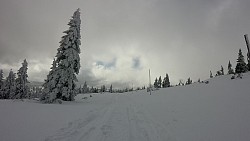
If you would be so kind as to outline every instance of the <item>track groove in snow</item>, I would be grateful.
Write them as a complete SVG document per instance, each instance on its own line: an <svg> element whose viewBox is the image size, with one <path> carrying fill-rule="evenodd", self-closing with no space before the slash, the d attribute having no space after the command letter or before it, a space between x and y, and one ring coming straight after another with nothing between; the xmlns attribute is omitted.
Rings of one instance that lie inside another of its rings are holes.
<svg viewBox="0 0 250 141"><path fill-rule="evenodd" d="M106 115L107 116L111 110L112 106L108 106L99 109L95 109L98 111L91 111L89 112L87 118L81 119L76 120L69 123L68 122L68 126L59 130L55 135L50 136L45 139L45 141L81 141L89 138L89 136L92 132L96 130L97 123L102 122L103 118L104 120Z"/></svg>
<svg viewBox="0 0 250 141"><path fill-rule="evenodd" d="M69 123L67 127L60 129L57 134L46 138L45 141L118 141L116 140L123 141L161 141L165 139L170 139L167 132L166 128L161 125L157 123L152 119L150 117L145 110L133 101L130 96L124 95L115 95L111 103L99 111L92 112L94 111L89 112L87 118L77 120Z"/></svg>

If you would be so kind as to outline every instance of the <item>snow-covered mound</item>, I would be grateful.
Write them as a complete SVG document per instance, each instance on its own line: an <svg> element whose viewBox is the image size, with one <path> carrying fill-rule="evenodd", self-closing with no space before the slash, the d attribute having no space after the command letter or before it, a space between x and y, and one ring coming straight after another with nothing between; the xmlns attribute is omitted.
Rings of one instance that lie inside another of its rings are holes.
<svg viewBox="0 0 250 141"><path fill-rule="evenodd" d="M4 100L0 100L0 140L3 141L87 141L98 141L102 140L107 141L174 141L243 141L250 140L250 73L245 73L242 79L239 78L231 80L231 75L220 76L210 79L208 84L202 83L197 83L186 86L181 86L162 89L155 91L150 95L145 91L140 91L122 94L111 94L107 93L101 94L94 94L91 98L89 94L81 94L77 96L75 102L63 102L63 104L41 104L35 101L29 100L22 101Z"/></svg>

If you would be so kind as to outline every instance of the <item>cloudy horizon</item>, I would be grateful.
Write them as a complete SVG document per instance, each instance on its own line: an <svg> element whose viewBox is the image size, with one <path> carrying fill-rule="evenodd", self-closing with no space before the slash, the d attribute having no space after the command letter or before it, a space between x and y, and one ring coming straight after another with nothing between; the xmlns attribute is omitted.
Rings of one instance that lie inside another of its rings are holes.
<svg viewBox="0 0 250 141"><path fill-rule="evenodd" d="M241 48L246 61L246 47L243 35L250 34L249 0L165 0L108 0L104 1L100 0L75 0L71 1L63 0L45 0L41 1L35 0L24 0L20 1L12 0L0 0L0 69L4 69L4 76L8 75L10 68L16 72L21 66L22 60L27 59L29 80L43 82L51 67L52 61L56 54L63 32L68 29L68 23L73 13L77 8L81 8L81 18L82 22L81 29L82 42L80 55L81 61L80 73L77 77L82 84L85 80L91 86L109 85L112 84L116 87L122 87L141 86L148 85L148 70L151 70L152 83L156 77L162 76L163 77L168 73L172 84L174 85L178 83L180 79L186 81L189 77L194 81L208 79L210 70L215 74L222 64L226 71L229 59L235 68L239 48Z"/></svg>

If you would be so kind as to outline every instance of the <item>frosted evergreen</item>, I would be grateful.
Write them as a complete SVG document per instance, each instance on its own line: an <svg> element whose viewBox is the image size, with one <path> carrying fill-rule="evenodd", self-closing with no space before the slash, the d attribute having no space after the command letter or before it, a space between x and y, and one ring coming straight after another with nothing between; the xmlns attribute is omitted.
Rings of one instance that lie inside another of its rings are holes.
<svg viewBox="0 0 250 141"><path fill-rule="evenodd" d="M0 73L0 98L1 100L3 98L3 94L4 90L3 92L4 84L3 71L1 68Z"/></svg>
<svg viewBox="0 0 250 141"><path fill-rule="evenodd" d="M233 71L232 66L229 60L228 67L228 74L234 74L234 69Z"/></svg>
<svg viewBox="0 0 250 141"><path fill-rule="evenodd" d="M3 78L4 80L3 74L3 70L1 68L0 73L0 89L2 87L3 83Z"/></svg>
<svg viewBox="0 0 250 141"><path fill-rule="evenodd" d="M221 68L221 75L224 75L224 69L222 65Z"/></svg>
<svg viewBox="0 0 250 141"><path fill-rule="evenodd" d="M26 60L26 58L22 64L22 67L18 70L17 74L16 85L16 93L14 97L13 98L19 99L28 98L28 88L27 84L28 82L27 78L28 78L27 72L28 68L28 64Z"/></svg>
<svg viewBox="0 0 250 141"><path fill-rule="evenodd" d="M15 75L11 69L8 76L6 79L5 85L4 88L3 99L7 99L14 98L16 90L16 86L15 79L16 78Z"/></svg>
<svg viewBox="0 0 250 141"><path fill-rule="evenodd" d="M56 72L57 68L55 58L52 65L53 66L49 69L51 69L48 75L47 74L47 79L46 79L44 84L43 85L44 88L43 93L41 97L41 100L47 103L51 103L52 102L56 99L57 91L58 91L56 87L56 85L58 81L59 76L58 75Z"/></svg>
<svg viewBox="0 0 250 141"><path fill-rule="evenodd" d="M88 93L89 91L89 89L87 85L87 84L86 80L85 82L82 89L83 89L83 93Z"/></svg>
<svg viewBox="0 0 250 141"><path fill-rule="evenodd" d="M80 38L81 40L80 31L80 26L81 22L80 17L80 9L76 9L78 10L74 12L72 18L68 24L70 26L68 30L64 31L65 34L60 42L60 47L56 50L58 51L54 62L50 72L45 81L44 86L44 93L41 99L42 100L49 103L53 102L57 99L61 99L66 101L70 101L74 100L76 83L77 79L75 75L79 73L80 65L80 58L79 56L80 52L80 48L79 46L81 45Z"/></svg>
<svg viewBox="0 0 250 141"><path fill-rule="evenodd" d="M104 84L102 87L101 85L101 92L106 92L106 88Z"/></svg>
<svg viewBox="0 0 250 141"><path fill-rule="evenodd" d="M211 71L210 72L210 78L213 78L213 75Z"/></svg>
<svg viewBox="0 0 250 141"><path fill-rule="evenodd" d="M113 93L113 86L111 84L109 91L111 93Z"/></svg>
<svg viewBox="0 0 250 141"><path fill-rule="evenodd" d="M170 83L168 74L165 75L167 76L163 79L162 86L163 88L170 87Z"/></svg>
<svg viewBox="0 0 250 141"><path fill-rule="evenodd" d="M158 88L158 79L156 77L154 84L154 88Z"/></svg>
<svg viewBox="0 0 250 141"><path fill-rule="evenodd" d="M186 81L186 85L188 85L192 84L192 82L191 78L188 78L187 83Z"/></svg>
<svg viewBox="0 0 250 141"><path fill-rule="evenodd" d="M243 57L242 52L240 48L239 51L238 55L237 64L235 69L235 73L245 73L247 71L247 67L245 62L244 59L244 55Z"/></svg>
<svg viewBox="0 0 250 141"><path fill-rule="evenodd" d="M158 86L156 87L161 88L162 84L162 82L161 75L158 80Z"/></svg>

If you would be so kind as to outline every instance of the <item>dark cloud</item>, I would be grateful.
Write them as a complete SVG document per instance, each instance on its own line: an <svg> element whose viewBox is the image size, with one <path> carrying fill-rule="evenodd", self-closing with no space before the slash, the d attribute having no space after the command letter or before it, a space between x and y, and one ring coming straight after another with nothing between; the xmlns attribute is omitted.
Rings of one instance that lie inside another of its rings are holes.
<svg viewBox="0 0 250 141"><path fill-rule="evenodd" d="M133 61L132 68L137 69L141 68L140 67L140 58L138 57L134 58L133 57Z"/></svg>
<svg viewBox="0 0 250 141"><path fill-rule="evenodd" d="M110 69L116 67L116 60L118 59L114 58L109 62L99 61L96 62L96 66L100 66L105 68L106 69Z"/></svg>

